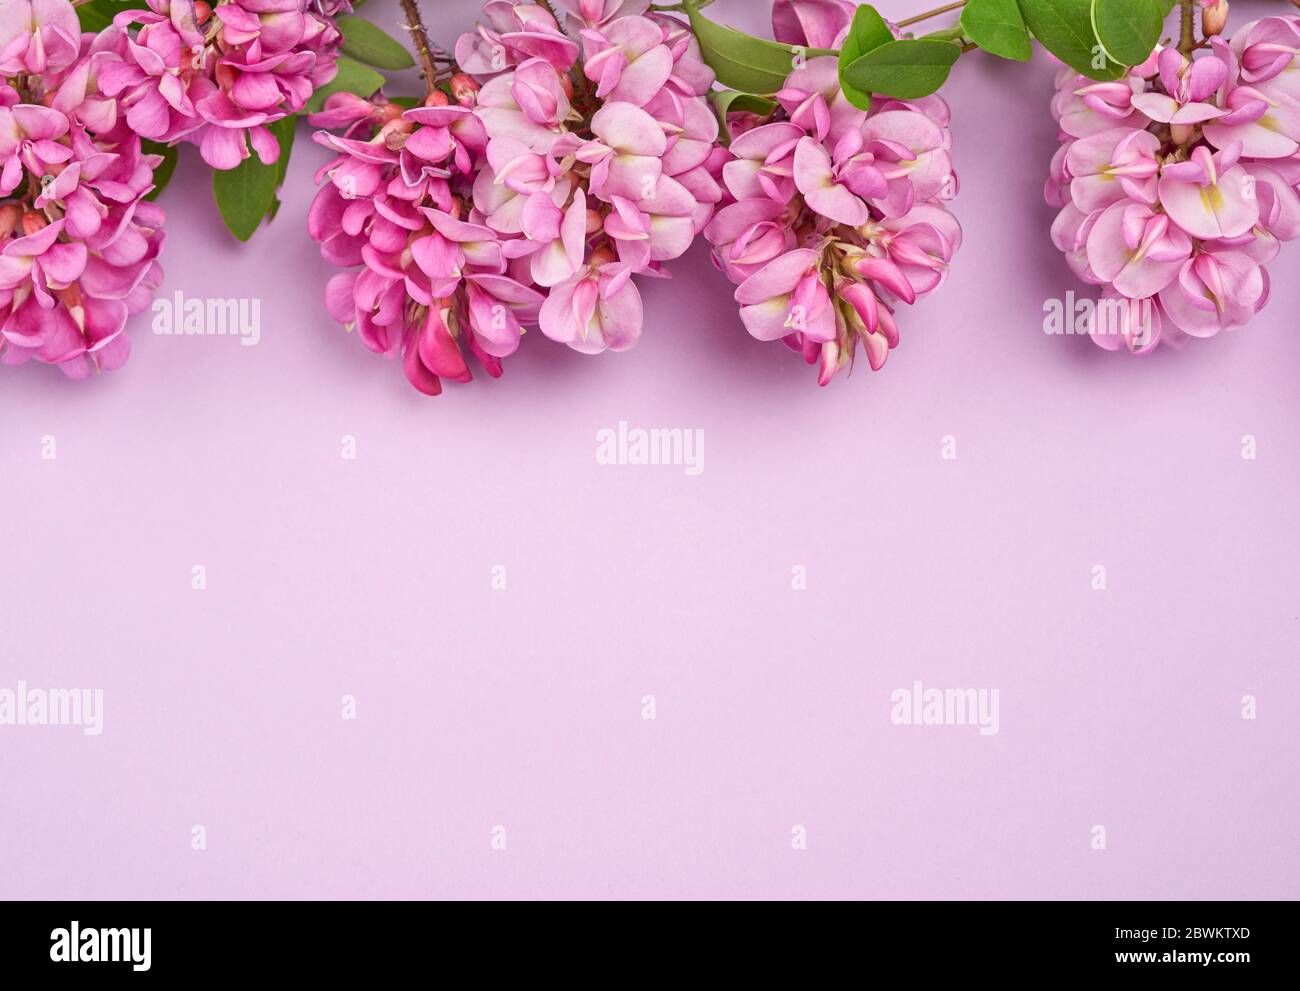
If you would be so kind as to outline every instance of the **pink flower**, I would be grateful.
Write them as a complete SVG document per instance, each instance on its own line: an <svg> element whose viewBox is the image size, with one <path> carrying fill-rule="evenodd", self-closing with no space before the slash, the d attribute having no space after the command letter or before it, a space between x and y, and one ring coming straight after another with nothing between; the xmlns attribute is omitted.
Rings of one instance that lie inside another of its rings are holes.
<svg viewBox="0 0 1300 991"><path fill-rule="evenodd" d="M773 36L778 41L786 44L831 49L840 47L854 14L855 4L846 0L774 0L772 11Z"/></svg>
<svg viewBox="0 0 1300 991"><path fill-rule="evenodd" d="M595 95L599 98L630 103L635 106L642 106L661 91L672 72L675 61L671 50L665 43L664 32L658 23L645 17L621 17L608 23L603 30L587 29L583 32L585 55L583 66L583 74L596 85Z"/></svg>
<svg viewBox="0 0 1300 991"><path fill-rule="evenodd" d="M1180 267L1177 278L1160 292L1160 301L1164 311L1185 333L1195 337L1210 337L1221 330L1243 325L1261 308L1266 298L1266 281L1263 271L1256 262L1243 252L1231 250L1216 251L1204 247Z"/></svg>
<svg viewBox="0 0 1300 991"><path fill-rule="evenodd" d="M268 125L303 109L315 88L334 78L341 35L329 16L311 0L231 0L212 7L189 0L148 0L150 9L117 14L113 26L100 37L96 71L105 94L119 98L131 129L145 138L172 144L184 139L197 145L204 160L214 169L234 169L254 152L265 165L278 161L279 146ZM340 10L346 5L336 2L329 9Z"/></svg>
<svg viewBox="0 0 1300 991"><path fill-rule="evenodd" d="M81 44L81 29L76 12L67 0L7 0L0 8L0 74L7 76L22 73L40 74L61 71L77 59Z"/></svg>
<svg viewBox="0 0 1300 991"><path fill-rule="evenodd" d="M579 56L579 45L562 32L552 16L540 6L504 0L487 0L482 7L487 24L480 23L475 31L461 36L455 47L455 60L463 71L477 77L486 78L507 70L531 58L542 58L560 72L567 72Z"/></svg>
<svg viewBox="0 0 1300 991"><path fill-rule="evenodd" d="M1149 131L1125 127L1100 132L1063 147L1073 196L1080 208L1088 212L1103 208L1126 198L1150 204L1156 201L1159 166L1156 156L1160 148L1160 141Z"/></svg>
<svg viewBox="0 0 1300 991"><path fill-rule="evenodd" d="M663 277L662 264L680 256L709 222L722 193L710 169L719 127L705 97L714 80L683 21L648 9L646 0L574 0L559 5L565 29L540 5L491 0L483 6L484 22L455 44L459 71L420 108L403 112L385 102L334 95L313 122L345 130L342 135L318 134L316 140L340 153L319 175L325 182L309 215L309 229L328 261L345 268L325 289L328 309L373 351L401 356L407 377L421 391L436 395L443 380L469 381L469 353L494 378L531 324L545 337L587 354L630 349L640 337L644 315L635 276Z"/></svg>
<svg viewBox="0 0 1300 991"><path fill-rule="evenodd" d="M638 289L630 278L631 270L622 264L593 262L588 268L552 288L541 308L539 323L542 332L549 338L584 354L596 354L606 350L623 351L633 347L640 336L643 319L642 303Z"/></svg>
<svg viewBox="0 0 1300 991"><path fill-rule="evenodd" d="M704 231L714 248L714 261L738 287L735 294L743 325L756 340L781 340L818 368L818 384L825 385L863 349L872 370L880 369L899 340L895 306L914 303L941 285L961 240L961 229L944 204L957 190L951 166L948 106L938 97L920 101L877 100L869 114L850 105L840 91L834 57L812 59L789 76L778 96L780 109L767 120L745 129L711 167L722 179L728 198ZM791 5L787 13L834 15L828 5ZM733 126L750 122L733 117Z"/></svg>
<svg viewBox="0 0 1300 991"><path fill-rule="evenodd" d="M1094 321L1093 340L1104 349L1148 353L1161 343L1177 344L1243 324L1268 301L1266 264L1277 256L1283 243L1300 235L1300 105L1291 86L1300 70L1300 17L1268 18L1245 26L1229 42L1213 36L1209 50L1189 60L1172 48L1158 49L1121 84L1093 84L1064 69L1052 109L1061 124L1061 147L1053 161L1044 195L1060 211L1051 236L1072 270L1085 282L1101 286L1106 318Z"/></svg>
<svg viewBox="0 0 1300 991"><path fill-rule="evenodd" d="M836 319L828 291L820 276L820 254L810 249L797 249L779 256L742 283L735 293L742 321L752 336L761 341L779 340L795 333L817 343L833 340L836 335Z"/></svg>
<svg viewBox="0 0 1300 991"><path fill-rule="evenodd" d="M1189 62L1173 47L1160 50L1157 64L1163 92L1150 91L1132 96L1132 105L1154 121L1173 124L1195 124L1226 115L1225 111L1209 102L1226 80L1229 69L1218 55L1212 55Z"/></svg>
<svg viewBox="0 0 1300 991"><path fill-rule="evenodd" d="M1238 164L1240 144L1213 154L1204 146L1194 149L1190 161L1164 165L1159 182L1160 203L1172 221L1193 237L1212 240L1237 237L1249 231L1259 219L1258 201L1248 174Z"/></svg>
<svg viewBox="0 0 1300 991"><path fill-rule="evenodd" d="M347 270L333 277L326 288L326 306L333 317L357 333L368 349L392 357L399 355L410 384L428 395L440 394L443 380L470 381L469 352L493 378L502 374L502 360L517 350L523 323L535 320L542 296L510 275L500 234L482 223L471 205L474 174L480 169L488 145L482 124L470 109L446 105L445 95L431 105L405 110L385 101L364 107L342 94L333 95L318 120L349 124L348 138L319 132L316 141L340 153L317 176L326 181L309 211L308 228L327 260Z"/></svg>
<svg viewBox="0 0 1300 991"><path fill-rule="evenodd" d="M572 34L577 35L585 28L597 29L609 22L621 17L641 15L646 13L650 5L650 0L557 0L556 6L566 12L565 29Z"/></svg>
<svg viewBox="0 0 1300 991"><path fill-rule="evenodd" d="M162 277L158 259L164 241L162 209L142 198L153 189L153 171L162 159L142 153L140 138L131 132L114 102L97 88L93 68L100 56L100 39L75 34L77 45L87 44L73 59L55 58L48 31L36 30L24 57L31 63L32 50L49 51L44 73L29 73L24 80L25 103L11 87L0 84L0 203L0 362L15 366L34 360L55 365L73 379L119 367L129 357L130 343L124 330L129 316L146 308ZM61 13L52 2L32 4L38 24L55 25L77 20L69 3Z"/></svg>

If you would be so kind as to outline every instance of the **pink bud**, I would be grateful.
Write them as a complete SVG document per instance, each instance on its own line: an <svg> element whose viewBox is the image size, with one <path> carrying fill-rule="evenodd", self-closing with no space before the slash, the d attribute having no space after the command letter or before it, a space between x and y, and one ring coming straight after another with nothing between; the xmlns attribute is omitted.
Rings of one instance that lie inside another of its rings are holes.
<svg viewBox="0 0 1300 991"><path fill-rule="evenodd" d="M885 365L889 350L889 345L882 333L864 335L863 340L867 353L868 360L872 370L877 371Z"/></svg>
<svg viewBox="0 0 1300 991"><path fill-rule="evenodd" d="M877 328L879 321L879 305L876 295L871 289L861 282L850 282L837 289L838 294L852 305L869 332L874 332Z"/></svg>
<svg viewBox="0 0 1300 991"><path fill-rule="evenodd" d="M817 384L824 386L828 384L838 370L839 366L840 349L836 341L826 341L821 346L820 357L821 361Z"/></svg>
<svg viewBox="0 0 1300 991"><path fill-rule="evenodd" d="M476 105L478 92L480 88L479 83L469 76L463 73L458 73L451 78L450 87L452 95L458 104L467 107L472 107Z"/></svg>

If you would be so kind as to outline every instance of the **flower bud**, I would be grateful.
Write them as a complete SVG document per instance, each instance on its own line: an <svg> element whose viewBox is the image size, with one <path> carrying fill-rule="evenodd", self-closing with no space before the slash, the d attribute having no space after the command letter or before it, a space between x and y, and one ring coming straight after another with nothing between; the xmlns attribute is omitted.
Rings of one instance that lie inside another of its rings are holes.
<svg viewBox="0 0 1300 991"><path fill-rule="evenodd" d="M826 341L821 346L818 385L823 386L828 384L840 367L840 347L835 341Z"/></svg>
<svg viewBox="0 0 1300 991"><path fill-rule="evenodd" d="M36 233L48 225L48 222L42 214L33 212L25 212L22 217L22 222L21 224L24 236L28 236Z"/></svg>
<svg viewBox="0 0 1300 991"><path fill-rule="evenodd" d="M196 0L194 7L194 15L196 23L200 25L206 24L212 14L212 8L208 3L203 0Z"/></svg>
<svg viewBox="0 0 1300 991"><path fill-rule="evenodd" d="M465 107L472 107L476 105L478 92L481 87L473 78L463 73L458 73L451 78L450 87L452 95L458 104Z"/></svg>
<svg viewBox="0 0 1300 991"><path fill-rule="evenodd" d="M1204 36L1208 38L1222 33L1226 25L1229 14L1229 5L1228 0L1218 0L1202 10L1202 31Z"/></svg>
<svg viewBox="0 0 1300 991"><path fill-rule="evenodd" d="M0 207L0 237L12 233L21 220L22 212L18 204L8 203Z"/></svg>
<svg viewBox="0 0 1300 991"><path fill-rule="evenodd" d="M424 101L424 106L431 107L440 107L449 105L450 101L446 94L440 90L435 89L428 94Z"/></svg>

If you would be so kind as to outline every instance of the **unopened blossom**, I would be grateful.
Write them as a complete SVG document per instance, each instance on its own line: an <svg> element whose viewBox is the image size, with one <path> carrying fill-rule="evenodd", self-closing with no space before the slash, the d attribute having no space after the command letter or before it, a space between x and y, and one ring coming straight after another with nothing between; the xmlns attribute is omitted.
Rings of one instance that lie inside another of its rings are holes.
<svg viewBox="0 0 1300 991"><path fill-rule="evenodd" d="M1063 68L1052 107L1061 129L1061 147L1052 163L1045 198L1060 211L1051 235L1073 271L1085 282L1100 287L1103 302L1090 334L1104 349L1148 353L1162 342L1175 344L1243 325L1268 301L1269 285L1266 267L1300 229L1300 16L1267 17L1243 26L1227 41L1210 31L1209 47L1188 57L1173 47L1158 48L1143 65L1134 67L1123 80L1098 84Z"/></svg>
<svg viewBox="0 0 1300 991"><path fill-rule="evenodd" d="M153 189L153 172L162 159L143 153L141 143L112 98L96 85L97 38L75 32L71 51L65 45L67 30L77 24L75 10L64 0L17 2L4 7L4 73L22 73L18 88L0 82L0 363L16 366L32 361L57 365L69 377L80 378L119 367L131 352L125 328L129 316L146 308L162 277L158 259L163 243L163 210L143 198ZM22 32L14 34L14 11L20 8Z"/></svg>
<svg viewBox="0 0 1300 991"><path fill-rule="evenodd" d="M900 304L911 305L940 286L961 240L960 226L945 205L956 191L946 104L936 96L923 101L874 100L870 114L851 105L840 90L835 57L819 57L792 72L777 95L778 109L761 121L734 114L730 120L735 138L715 165L727 197L704 232L714 247L714 261L735 284L742 323L754 338L765 341L780 340L819 368L818 383L825 385L863 349L871 369L880 369L900 339L894 312ZM774 15L778 36L793 42L785 17L800 16L804 39L842 28L845 15L836 4L780 4Z"/></svg>

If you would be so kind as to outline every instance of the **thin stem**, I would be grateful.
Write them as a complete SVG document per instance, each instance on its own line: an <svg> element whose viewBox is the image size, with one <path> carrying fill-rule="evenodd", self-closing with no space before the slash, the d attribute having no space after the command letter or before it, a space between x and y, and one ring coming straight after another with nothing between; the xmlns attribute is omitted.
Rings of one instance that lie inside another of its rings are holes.
<svg viewBox="0 0 1300 991"><path fill-rule="evenodd" d="M897 22L897 27L903 28L923 21L961 8L966 5L967 0L959 0L959 2L955 2L939 8Z"/></svg>
<svg viewBox="0 0 1300 991"><path fill-rule="evenodd" d="M426 84L426 96L433 93L436 87L438 76L431 48L416 0L398 0L406 17L405 29L411 33L422 75Z"/></svg>
<svg viewBox="0 0 1300 991"><path fill-rule="evenodd" d="M1190 57L1196 46L1195 29L1195 5L1194 0L1181 0L1181 32L1179 50L1185 57Z"/></svg>

